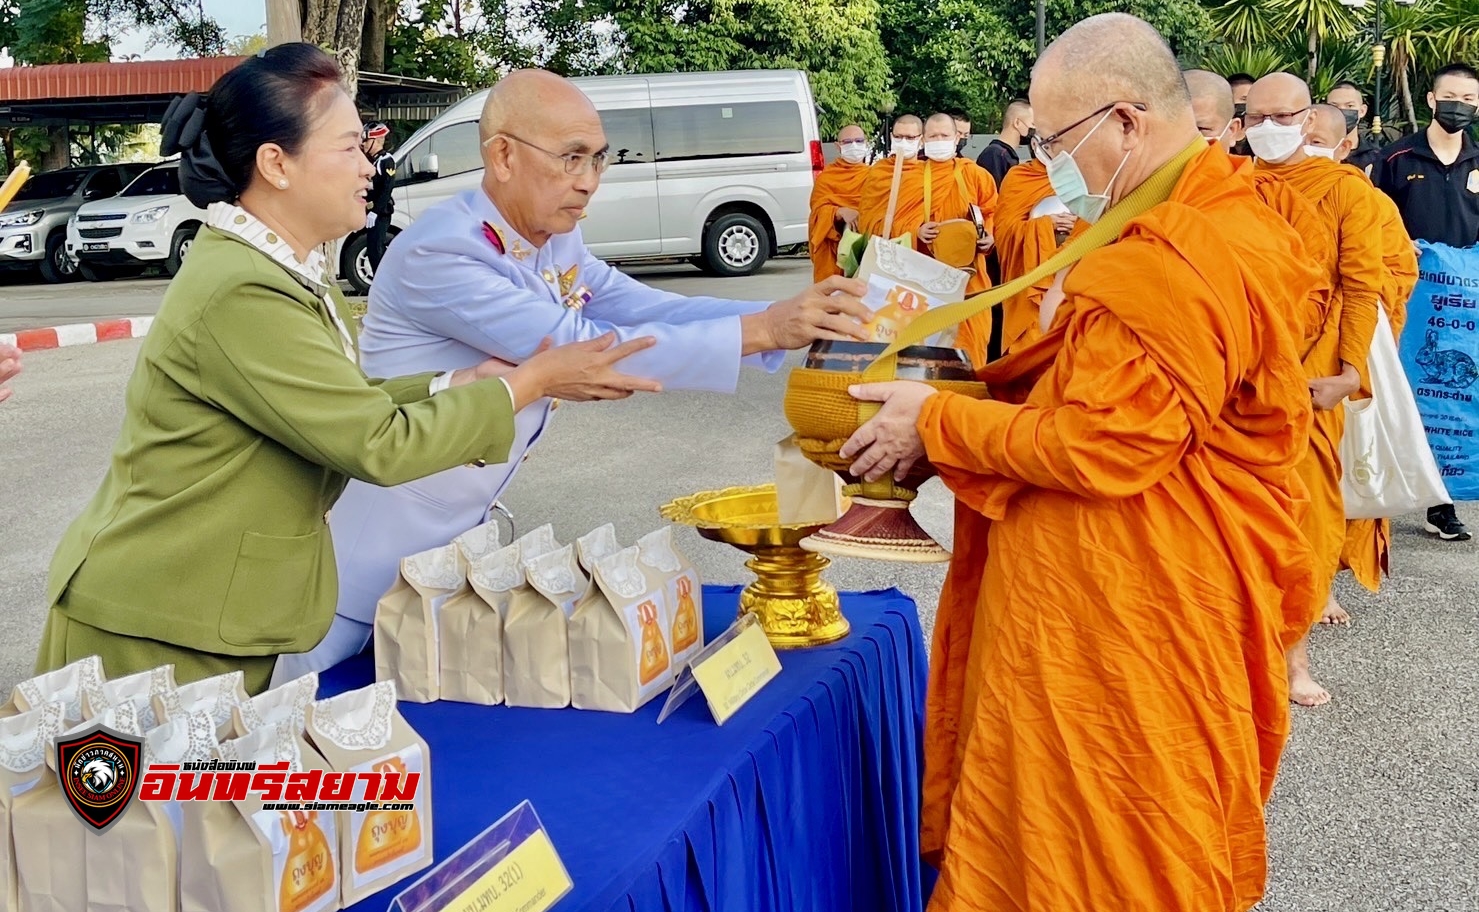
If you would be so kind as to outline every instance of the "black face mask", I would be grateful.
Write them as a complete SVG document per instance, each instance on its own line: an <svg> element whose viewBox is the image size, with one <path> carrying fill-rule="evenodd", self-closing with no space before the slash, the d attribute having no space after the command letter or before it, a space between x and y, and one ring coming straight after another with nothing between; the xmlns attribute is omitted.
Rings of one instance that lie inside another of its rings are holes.
<svg viewBox="0 0 1479 912"><path fill-rule="evenodd" d="M1236 103L1234 106L1234 113L1236 118L1241 119L1245 116L1247 107L1246 103Z"/></svg>
<svg viewBox="0 0 1479 912"><path fill-rule="evenodd" d="M1038 136L1038 132L1035 127L1031 127L1022 138L1022 144L1026 144L1030 145L1033 139L1034 139Z"/></svg>
<svg viewBox="0 0 1479 912"><path fill-rule="evenodd" d="M1451 134L1457 134L1462 132L1474 123L1479 109L1474 105L1454 100L1445 100L1436 102L1435 109L1435 121L1447 132Z"/></svg>
<svg viewBox="0 0 1479 912"><path fill-rule="evenodd" d="M958 156L963 153L968 141L968 139L963 138L958 140L956 148Z"/></svg>
<svg viewBox="0 0 1479 912"><path fill-rule="evenodd" d="M1355 129L1359 121L1359 112L1355 110L1342 109L1347 133Z"/></svg>

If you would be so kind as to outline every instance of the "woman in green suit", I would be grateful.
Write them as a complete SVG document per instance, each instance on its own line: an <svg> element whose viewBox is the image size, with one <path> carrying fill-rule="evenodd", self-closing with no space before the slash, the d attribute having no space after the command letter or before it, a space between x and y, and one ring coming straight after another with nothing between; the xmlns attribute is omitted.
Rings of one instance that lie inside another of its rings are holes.
<svg viewBox="0 0 1479 912"><path fill-rule="evenodd" d="M361 123L332 57L304 43L265 50L224 76L208 94L179 98L165 118L162 152L181 154L181 189L209 214L183 267L167 291L127 387L124 423L101 489L60 541L47 584L50 608L37 660L38 674L96 653L110 678L172 663L179 683L242 668L251 693L266 689L277 654L307 652L322 638L334 615L338 580L325 517L350 477L390 486L468 463L499 463L507 457L518 409L546 397L574 400L623 398L658 385L616 372L617 361L653 343L649 338L613 347L614 337L546 350L516 368L497 362L449 373L369 380L358 367L354 323L319 247L362 227L372 169L360 150Z"/></svg>

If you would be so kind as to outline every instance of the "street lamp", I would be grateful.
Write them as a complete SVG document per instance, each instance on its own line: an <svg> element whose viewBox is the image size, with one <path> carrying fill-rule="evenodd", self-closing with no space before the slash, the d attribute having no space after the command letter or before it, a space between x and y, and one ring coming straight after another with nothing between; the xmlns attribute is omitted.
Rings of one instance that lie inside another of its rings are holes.
<svg viewBox="0 0 1479 912"><path fill-rule="evenodd" d="M1383 0L1375 0L1374 42L1372 49L1372 59L1375 72L1375 80L1373 102L1372 135L1378 142L1382 135L1381 113L1383 109L1382 102L1382 94L1383 84L1382 80L1386 49L1383 42L1382 23ZM1341 5L1355 9L1365 9L1370 0L1339 0ZM1400 6L1414 6L1419 0L1392 0Z"/></svg>

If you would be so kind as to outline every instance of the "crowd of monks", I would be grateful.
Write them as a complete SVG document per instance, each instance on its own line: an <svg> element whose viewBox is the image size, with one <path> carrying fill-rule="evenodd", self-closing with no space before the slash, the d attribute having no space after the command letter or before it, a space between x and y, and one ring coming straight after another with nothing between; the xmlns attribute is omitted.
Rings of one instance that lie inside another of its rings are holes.
<svg viewBox="0 0 1479 912"><path fill-rule="evenodd" d="M835 243L844 228L881 235L897 160L905 159L890 233L931 254L932 226L978 206L989 233L971 270L970 295L1029 273L1090 226L1064 207L1049 175L1069 155L1083 193L1112 196L1112 204L1165 168L1182 168L1171 198L1132 220L1115 241L966 323L958 338L993 393L983 402L899 382L853 393L884 404L843 452L872 477L907 459L928 457L956 498L955 550L937 615L927 712L924 848L943 873L931 910L1245 912L1261 898L1267 869L1263 813L1289 729L1289 704L1320 705L1331 697L1310 675L1306 637L1315 624L1348 621L1331 588L1343 568L1374 591L1387 566L1389 523L1346 520L1340 487L1343 402L1369 395L1367 360L1382 308L1395 334L1418 276L1415 248L1394 206L1348 158L1361 141L1341 108L1315 103L1302 79L1278 73L1240 87L1209 71L1182 71L1159 34L1135 17L1108 13L1077 24L1050 46L1034 68L1031 99L1009 107L1010 139L1032 141L1034 154L999 180L963 156L919 155L916 140L944 135L949 118L898 117L887 158L834 163L818 176L810 233L817 279L837 273Z"/></svg>

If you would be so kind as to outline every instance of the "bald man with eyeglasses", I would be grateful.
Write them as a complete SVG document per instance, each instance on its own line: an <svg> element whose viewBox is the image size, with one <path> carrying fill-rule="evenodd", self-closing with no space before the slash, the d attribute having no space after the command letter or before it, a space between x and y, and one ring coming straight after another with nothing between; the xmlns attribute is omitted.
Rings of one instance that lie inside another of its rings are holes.
<svg viewBox="0 0 1479 912"><path fill-rule="evenodd" d="M479 122L483 184L430 209L396 239L376 274L359 343L366 371L454 370L497 358L514 366L533 355L548 338L558 345L615 333L619 341L651 336L657 344L622 363L627 374L658 380L665 389L734 393L742 365L777 371L785 351L805 348L818 339L864 339L870 312L859 300L866 287L860 282L835 276L777 303L676 295L650 288L596 258L584 244L578 225L608 165L608 145L597 109L574 84L545 70L523 70L506 75L490 92ZM400 559L438 546L485 521L525 456L544 432L556 403L548 401L521 411L509 460L503 465L459 468L391 489L352 482L331 514L341 592L334 625L314 652L281 658L274 681L281 683L308 671L321 671L362 650L370 638L376 604L395 579Z"/></svg>

